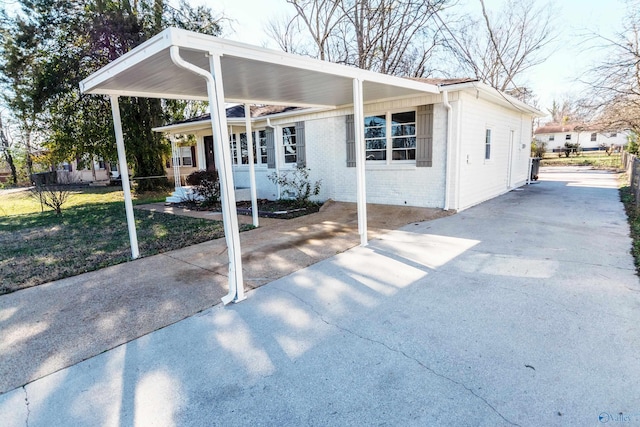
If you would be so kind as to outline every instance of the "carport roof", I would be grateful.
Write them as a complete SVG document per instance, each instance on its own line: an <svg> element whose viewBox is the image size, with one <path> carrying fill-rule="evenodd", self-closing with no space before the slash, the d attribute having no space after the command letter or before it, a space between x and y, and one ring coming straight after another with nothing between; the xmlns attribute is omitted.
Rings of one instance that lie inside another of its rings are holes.
<svg viewBox="0 0 640 427"><path fill-rule="evenodd" d="M208 100L205 79L174 64L170 56L170 47L175 46L180 47L180 54L186 61L206 70L210 69L209 55L219 55L221 59L222 77L226 102L280 105L311 106L331 108L353 104L352 79L362 79L364 103L410 96L418 96L425 93L439 93L437 86L429 83L391 76L342 65L244 44L175 28L168 28L131 51L97 71L81 82L80 86L82 93L122 96L134 96L175 99Z"/></svg>

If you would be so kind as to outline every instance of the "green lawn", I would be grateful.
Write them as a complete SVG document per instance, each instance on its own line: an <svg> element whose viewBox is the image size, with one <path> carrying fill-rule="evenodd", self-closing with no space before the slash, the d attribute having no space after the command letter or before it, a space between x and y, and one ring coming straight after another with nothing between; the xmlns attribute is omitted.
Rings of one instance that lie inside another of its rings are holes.
<svg viewBox="0 0 640 427"><path fill-rule="evenodd" d="M620 167L621 155L616 153L609 155L602 151L597 151L593 152L583 152L577 157L574 153L569 157L565 157L563 153L561 157L558 157L558 153L546 153L544 157L541 161L541 166L590 166L598 168L616 168Z"/></svg>
<svg viewBox="0 0 640 427"><path fill-rule="evenodd" d="M64 206L62 215L56 215L51 209L41 213L39 203L33 200L24 192L0 196L0 294L6 293L127 261L131 257L122 191L110 188L76 190L68 204ZM141 256L147 256L199 243L224 236L222 222L191 218L135 209L136 224ZM164 199L164 195L155 194L137 197L135 203L145 203ZM244 225L243 230L252 228Z"/></svg>
<svg viewBox="0 0 640 427"><path fill-rule="evenodd" d="M64 205L63 210L72 207L93 204L116 202L123 202L124 198L124 194L120 187L83 187L70 190L70 197ZM29 191L25 190L17 193L3 194L0 191L0 217L41 212L41 207L39 201L29 196ZM132 194L134 203L147 203L163 201L169 193L147 193L140 195ZM44 211L50 210L45 206Z"/></svg>
<svg viewBox="0 0 640 427"><path fill-rule="evenodd" d="M630 228L630 236L632 239L632 245L631 252L634 258L637 273L640 275L640 213L636 208L636 203L634 193L629 185L626 185L620 188L620 196L625 208L627 215Z"/></svg>

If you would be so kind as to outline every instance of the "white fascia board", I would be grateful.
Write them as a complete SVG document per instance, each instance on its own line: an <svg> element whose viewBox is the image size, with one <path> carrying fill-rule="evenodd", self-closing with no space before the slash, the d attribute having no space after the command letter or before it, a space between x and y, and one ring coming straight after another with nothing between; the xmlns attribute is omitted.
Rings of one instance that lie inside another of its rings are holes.
<svg viewBox="0 0 640 427"><path fill-rule="evenodd" d="M323 109L334 109L335 105L316 104L293 102L285 102L270 100L253 99L245 100L240 100L233 98L226 98L224 102L231 103L246 103L254 105L263 105L286 106L293 106L306 108Z"/></svg>
<svg viewBox="0 0 640 427"><path fill-rule="evenodd" d="M444 85L440 86L440 91L448 91L477 90L493 98L503 104L509 104L512 108L537 116L542 117L546 115L539 110L529 105L482 82L475 81L473 82L468 82L449 85Z"/></svg>
<svg viewBox="0 0 640 427"><path fill-rule="evenodd" d="M152 128L151 130L155 132L164 132L172 134L195 132L206 129L211 129L211 122L210 118L205 120L195 121L192 122L169 125Z"/></svg>
<svg viewBox="0 0 640 427"><path fill-rule="evenodd" d="M426 95L440 95L439 91L435 93L428 92L424 93L416 93L410 96L408 95L397 96L378 99L373 100L365 102L363 106L367 106L380 103L391 102L401 100L419 98ZM339 110L344 109L349 111L353 114L353 103L348 104L340 105L330 109Z"/></svg>
<svg viewBox="0 0 640 427"><path fill-rule="evenodd" d="M110 95L126 97L161 98L166 99L187 100L208 101L208 96L189 96L181 94L174 94L163 92L142 92L125 90L101 89L94 92L90 90L83 93L106 95Z"/></svg>
<svg viewBox="0 0 640 427"><path fill-rule="evenodd" d="M210 119L205 119L203 120L183 123L152 128L152 131L159 132L175 133L194 132L201 130L205 130L210 128ZM290 117L292 118L298 116L336 109L332 107L330 108L307 108L303 110L297 110L261 116L259 117L252 117L250 122L255 123L265 121L267 118L272 119L285 119ZM245 125L245 118L227 118L227 123L235 125Z"/></svg>
<svg viewBox="0 0 640 427"><path fill-rule="evenodd" d="M370 71L357 69L358 71L364 75L358 77L362 79L364 83L369 82L401 87L431 94L439 94L440 92L438 86L428 83L401 77L393 76Z"/></svg>

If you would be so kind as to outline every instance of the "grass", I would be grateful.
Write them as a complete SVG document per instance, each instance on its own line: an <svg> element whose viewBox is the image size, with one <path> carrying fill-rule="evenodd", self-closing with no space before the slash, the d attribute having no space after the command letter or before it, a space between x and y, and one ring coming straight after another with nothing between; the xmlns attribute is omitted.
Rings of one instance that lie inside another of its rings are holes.
<svg viewBox="0 0 640 427"><path fill-rule="evenodd" d="M0 223L0 294L6 293L124 262L130 259L130 246L122 196L122 191L111 189L91 189L77 190L68 204L64 206L62 216L50 211L40 212L39 203L28 200L29 196L23 192L0 196L2 212ZM135 215L141 256L147 256L188 246L224 236L223 222L191 218L155 212L136 210ZM160 194L137 196L136 204L159 200ZM252 226L243 226L242 230L250 229Z"/></svg>
<svg viewBox="0 0 640 427"><path fill-rule="evenodd" d="M621 202L624 204L630 228L630 236L632 239L632 247L631 252L633 256L637 274L640 274L640 212L636 207L636 201L632 189L628 184L619 189Z"/></svg>
<svg viewBox="0 0 640 427"><path fill-rule="evenodd" d="M63 210L73 207L91 204L107 203L112 202L122 202L124 199L124 194L120 187L79 187L72 190L69 198L63 207ZM8 216L42 212L39 201L29 196L29 192L26 188L24 191L7 194L0 194L0 216ZM163 201L169 193L163 192L157 192L155 193L144 193L140 195L132 194L134 204L158 202ZM45 207L45 211L49 208Z"/></svg>
<svg viewBox="0 0 640 427"><path fill-rule="evenodd" d="M566 157L562 153L562 157L558 157L558 153L546 153L544 157L541 161L541 166L591 166L596 168L607 169L616 168L620 167L621 157L619 153L608 155L603 151L597 151L593 152L582 152L579 156L573 155Z"/></svg>

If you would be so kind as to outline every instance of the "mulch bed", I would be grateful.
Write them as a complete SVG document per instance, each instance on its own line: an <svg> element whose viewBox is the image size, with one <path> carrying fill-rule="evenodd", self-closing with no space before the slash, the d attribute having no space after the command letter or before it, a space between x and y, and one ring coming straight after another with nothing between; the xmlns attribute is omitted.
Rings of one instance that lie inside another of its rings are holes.
<svg viewBox="0 0 640 427"><path fill-rule="evenodd" d="M314 202L300 203L294 200L277 200L257 199L258 209L258 216L261 217L285 219L291 219L317 212L323 204ZM222 207L219 203L211 206L202 206L197 202L189 201L172 204L175 206L192 210L220 212ZM240 201L236 203L237 213L243 215L252 215L252 207L250 201Z"/></svg>

